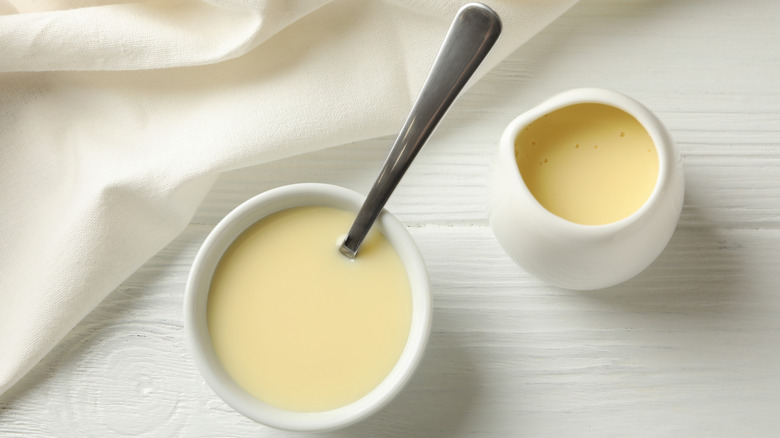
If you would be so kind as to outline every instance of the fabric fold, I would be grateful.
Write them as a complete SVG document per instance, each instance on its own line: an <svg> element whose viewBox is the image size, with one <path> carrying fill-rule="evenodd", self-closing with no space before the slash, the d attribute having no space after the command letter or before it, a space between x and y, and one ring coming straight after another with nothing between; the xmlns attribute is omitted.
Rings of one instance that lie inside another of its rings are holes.
<svg viewBox="0 0 780 438"><path fill-rule="evenodd" d="M244 54L294 22L326 4L328 0L308 1L209 1L161 1L124 3L60 10L0 16L0 41L6 42L0 46L0 71L123 70L143 70L212 64L231 59Z"/></svg>

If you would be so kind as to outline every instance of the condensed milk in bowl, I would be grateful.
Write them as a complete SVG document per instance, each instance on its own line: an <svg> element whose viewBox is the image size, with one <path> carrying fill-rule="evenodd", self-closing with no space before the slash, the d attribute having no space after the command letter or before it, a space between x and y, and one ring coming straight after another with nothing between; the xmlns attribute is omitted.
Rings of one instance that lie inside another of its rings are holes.
<svg viewBox="0 0 780 438"><path fill-rule="evenodd" d="M673 234L681 212L684 194L684 180L681 158L668 131L654 114L634 99L613 91L594 88L581 88L567 91L554 96L516 118L506 128L500 140L488 187L488 214L491 227L500 245L515 262L529 273L549 283L563 288L584 290L608 287L630 279L650 265L664 249Z"/></svg>
<svg viewBox="0 0 780 438"><path fill-rule="evenodd" d="M323 184L299 184L277 188L253 197L226 216L207 237L193 264L185 295L185 324L191 353L198 369L212 389L234 409L257 422L280 429L299 431L322 431L340 428L361 420L380 409L398 393L413 374L423 354L430 330L432 309L428 279L422 256L402 223L383 210L355 260L341 254L338 249L364 198L345 188Z"/></svg>

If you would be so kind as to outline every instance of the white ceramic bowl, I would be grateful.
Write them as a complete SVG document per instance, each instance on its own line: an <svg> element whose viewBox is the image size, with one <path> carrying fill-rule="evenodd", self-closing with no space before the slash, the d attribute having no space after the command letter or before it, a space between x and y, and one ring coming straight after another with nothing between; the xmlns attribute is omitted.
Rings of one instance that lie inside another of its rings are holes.
<svg viewBox="0 0 780 438"><path fill-rule="evenodd" d="M346 188L323 184L296 184L269 190L247 201L228 214L211 232L196 255L187 283L184 304L184 320L188 343L194 361L201 374L216 394L237 411L257 422L280 429L298 431L322 431L340 428L361 420L380 409L397 394L411 377L423 355L430 331L432 307L428 278L423 259L414 241L402 224L386 211L382 211L375 224L400 255L411 283L412 301L412 314L409 338L399 360L386 378L373 390L361 399L340 408L323 412L296 412L280 409L257 400L234 382L223 369L213 349L207 325L207 301L212 275L223 253L238 235L258 220L275 212L292 207L316 205L358 211L364 197Z"/></svg>
<svg viewBox="0 0 780 438"><path fill-rule="evenodd" d="M654 114L634 99L610 90L590 88L568 90L554 96L519 116L509 124L501 137L488 185L488 214L491 227L500 245L515 262L531 274L549 283L563 288L584 290L608 287L630 279L650 265L664 249L673 234L680 215L684 194L684 180L681 158L668 131ZM556 110L579 103L599 103L613 106L633 116L647 131L655 144L659 160L659 173L654 189L645 203L632 214L616 222L602 225L581 225L566 220L548 211L534 197L525 184L516 164L514 146L515 140L522 129L539 118Z"/></svg>

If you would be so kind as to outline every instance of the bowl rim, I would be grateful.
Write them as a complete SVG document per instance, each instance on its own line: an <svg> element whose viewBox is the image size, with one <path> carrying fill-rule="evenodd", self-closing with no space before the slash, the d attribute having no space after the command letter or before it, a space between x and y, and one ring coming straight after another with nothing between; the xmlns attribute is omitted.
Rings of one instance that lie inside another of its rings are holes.
<svg viewBox="0 0 780 438"><path fill-rule="evenodd" d="M222 219L206 237L193 262L186 284L184 298L184 325L188 347L197 368L212 390L236 411L259 423L279 429L293 431L325 431L341 428L361 420L381 409L395 397L411 378L423 356L430 332L432 316L432 300L428 275L423 258L413 238L399 220L384 209L375 224L399 254L411 283L412 303L412 315L409 337L398 361L386 378L369 393L360 399L343 407L321 412L297 412L281 409L256 399L233 381L223 369L213 350L206 321L206 306L210 281L217 263L226 249L240 233L258 220L275 212L297 206L322 205L357 211L365 197L344 187L318 183L298 183L274 188L253 197L241 204Z"/></svg>

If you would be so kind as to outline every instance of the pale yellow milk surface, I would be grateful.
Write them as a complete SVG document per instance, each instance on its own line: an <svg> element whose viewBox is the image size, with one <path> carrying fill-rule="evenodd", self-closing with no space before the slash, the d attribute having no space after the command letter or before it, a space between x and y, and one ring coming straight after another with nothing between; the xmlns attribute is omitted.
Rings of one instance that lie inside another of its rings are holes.
<svg viewBox="0 0 780 438"><path fill-rule="evenodd" d="M604 104L582 103L556 110L529 124L518 136L515 143L516 161L524 182L538 202L552 213L577 224L596 225L614 222L627 217L643 205L653 191L658 175L658 158L655 146L648 133L634 117L616 108Z"/></svg>
<svg viewBox="0 0 780 438"><path fill-rule="evenodd" d="M387 376L399 358L407 340L411 322L411 294L409 281L399 256L381 233L373 233L364 243L356 260L349 260L338 252L339 239L350 227L355 214L329 207L298 207L279 212L261 220L242 234L225 253L214 274L208 299L208 324L213 346L220 361L230 376L253 396L274 406L295 411L323 411L343 406L366 395Z"/></svg>

